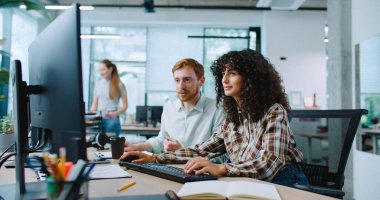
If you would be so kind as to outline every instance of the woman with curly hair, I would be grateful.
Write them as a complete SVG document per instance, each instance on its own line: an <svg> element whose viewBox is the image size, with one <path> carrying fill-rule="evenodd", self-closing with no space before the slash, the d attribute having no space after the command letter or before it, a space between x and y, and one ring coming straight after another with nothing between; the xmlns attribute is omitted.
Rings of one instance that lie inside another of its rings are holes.
<svg viewBox="0 0 380 200"><path fill-rule="evenodd" d="M141 158L135 162L145 161L164 163L186 163L185 172L190 173L197 169L196 174L208 173L219 176L242 176L254 178L292 187L296 184L308 185L307 179L297 163L302 161L303 155L301 151L297 149L293 134L289 126L287 113L291 110L281 83L281 79L278 73L270 63L259 53L249 49L239 51L232 51L222 56L214 62L211 68L216 81L217 105L222 104L228 116L221 130L208 140L195 146L195 148L181 149L176 151L154 156L144 156L139 153L125 154L122 158L137 154ZM226 163L218 164L208 161L212 158L226 152L230 160Z"/></svg>

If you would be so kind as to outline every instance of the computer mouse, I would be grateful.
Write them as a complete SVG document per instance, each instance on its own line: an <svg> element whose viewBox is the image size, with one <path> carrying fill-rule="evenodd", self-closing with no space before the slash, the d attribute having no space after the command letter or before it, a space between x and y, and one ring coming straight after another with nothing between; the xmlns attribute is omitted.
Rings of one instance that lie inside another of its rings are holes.
<svg viewBox="0 0 380 200"><path fill-rule="evenodd" d="M133 162L131 161L135 160L139 159L139 157L134 155L130 155L132 156L129 156L121 161L126 162Z"/></svg>

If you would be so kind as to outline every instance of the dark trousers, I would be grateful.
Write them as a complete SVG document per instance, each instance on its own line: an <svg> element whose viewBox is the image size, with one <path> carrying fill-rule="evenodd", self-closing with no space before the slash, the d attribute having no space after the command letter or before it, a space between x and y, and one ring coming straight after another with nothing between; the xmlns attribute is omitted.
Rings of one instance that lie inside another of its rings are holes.
<svg viewBox="0 0 380 200"><path fill-rule="evenodd" d="M303 185L308 186L309 184L307 179L305 175L300 166L296 163L292 163L276 174L274 178L272 179L272 183L273 183L290 187L294 187L295 184Z"/></svg>

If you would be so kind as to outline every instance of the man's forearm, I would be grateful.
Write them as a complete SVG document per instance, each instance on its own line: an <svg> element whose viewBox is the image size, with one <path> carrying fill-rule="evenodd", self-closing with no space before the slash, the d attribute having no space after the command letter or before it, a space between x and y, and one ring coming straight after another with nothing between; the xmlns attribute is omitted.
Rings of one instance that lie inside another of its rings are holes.
<svg viewBox="0 0 380 200"><path fill-rule="evenodd" d="M150 143L148 142L143 142L145 143L135 144L134 145L138 151L146 151L153 152L153 149Z"/></svg>

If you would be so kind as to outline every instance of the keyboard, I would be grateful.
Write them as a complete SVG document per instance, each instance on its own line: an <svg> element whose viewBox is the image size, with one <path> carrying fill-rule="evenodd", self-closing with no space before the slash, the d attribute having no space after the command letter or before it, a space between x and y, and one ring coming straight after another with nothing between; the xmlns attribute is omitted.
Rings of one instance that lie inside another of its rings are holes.
<svg viewBox="0 0 380 200"><path fill-rule="evenodd" d="M215 180L218 178L217 177L205 174L199 175L197 175L193 173L189 174L185 174L183 169L162 164L154 163L133 163L124 161L120 161L118 165L126 167L129 169L140 172L166 179L181 183L190 182L200 181L211 180Z"/></svg>

